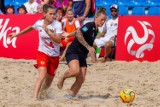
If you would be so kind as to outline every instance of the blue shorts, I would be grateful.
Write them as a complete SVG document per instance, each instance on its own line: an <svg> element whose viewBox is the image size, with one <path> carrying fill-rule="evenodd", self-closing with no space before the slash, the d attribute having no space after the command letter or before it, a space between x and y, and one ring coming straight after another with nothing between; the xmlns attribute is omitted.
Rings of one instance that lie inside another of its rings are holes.
<svg viewBox="0 0 160 107"><path fill-rule="evenodd" d="M66 54L66 60L68 64L71 60L75 60L75 59L79 61L80 65L80 67L87 67L87 65L86 58L79 57L77 54Z"/></svg>

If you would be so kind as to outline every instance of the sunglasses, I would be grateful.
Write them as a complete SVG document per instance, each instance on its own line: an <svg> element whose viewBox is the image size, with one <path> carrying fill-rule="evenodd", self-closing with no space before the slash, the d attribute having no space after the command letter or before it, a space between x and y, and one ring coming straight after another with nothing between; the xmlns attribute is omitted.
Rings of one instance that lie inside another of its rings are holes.
<svg viewBox="0 0 160 107"><path fill-rule="evenodd" d="M117 12L117 10L111 10L111 12Z"/></svg>

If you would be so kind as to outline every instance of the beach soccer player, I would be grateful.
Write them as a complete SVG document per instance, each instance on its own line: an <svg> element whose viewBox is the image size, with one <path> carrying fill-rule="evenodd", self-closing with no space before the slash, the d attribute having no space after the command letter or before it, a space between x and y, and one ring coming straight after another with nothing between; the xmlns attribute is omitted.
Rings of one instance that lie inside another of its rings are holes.
<svg viewBox="0 0 160 107"><path fill-rule="evenodd" d="M36 22L33 26L29 26L20 32L16 34L16 33L9 34L9 35L11 38L20 36L21 35L31 31L34 29L38 30L39 36L39 44L38 49L37 62L39 74L38 80L36 82L34 89L33 99L37 100L39 97L40 88L42 91L49 88L55 75L56 70L58 66L59 62L60 47L59 45L61 41L62 26L61 23L56 20L54 20L55 18L55 11L56 11L52 5L46 4L45 4L43 8L44 14L44 18L41 19Z"/></svg>
<svg viewBox="0 0 160 107"><path fill-rule="evenodd" d="M87 23L78 30L77 30L71 35L75 35L75 39L72 42L68 48L66 52L66 58L69 68L59 80L57 85L59 89L62 89L64 81L68 78L73 77L77 78L71 87L68 93L68 94L64 95L68 98L74 98L77 94L81 87L85 79L85 77L87 69L87 64L86 60L88 53L90 54L92 62L96 62L95 52L95 48L93 47L93 43L96 37L98 31L98 27L99 27L103 26L104 22L105 22L107 17L106 14L106 9L104 8L100 8L95 15L94 21L93 22L89 22Z"/></svg>

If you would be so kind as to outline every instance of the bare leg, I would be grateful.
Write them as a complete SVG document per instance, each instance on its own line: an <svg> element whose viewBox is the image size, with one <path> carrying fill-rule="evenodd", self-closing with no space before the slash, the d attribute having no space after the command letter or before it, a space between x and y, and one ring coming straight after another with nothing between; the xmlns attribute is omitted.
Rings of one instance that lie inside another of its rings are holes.
<svg viewBox="0 0 160 107"><path fill-rule="evenodd" d="M43 89L48 89L52 83L54 76L47 74L43 85L42 88Z"/></svg>
<svg viewBox="0 0 160 107"><path fill-rule="evenodd" d="M76 78L76 80L69 91L69 94L73 95L71 96L76 96L82 85L85 80L86 72L86 67L81 67L81 70L79 74Z"/></svg>
<svg viewBox="0 0 160 107"><path fill-rule="evenodd" d="M47 73L47 69L45 67L41 67L39 68L38 69L39 73L39 77L35 85L34 92L33 99L37 99L38 97L39 92L43 82L45 78Z"/></svg>
<svg viewBox="0 0 160 107"><path fill-rule="evenodd" d="M113 46L113 42L112 41L108 41L105 46L105 55L101 61L102 63L106 62L109 55L111 51L111 47Z"/></svg>
<svg viewBox="0 0 160 107"><path fill-rule="evenodd" d="M43 98L47 98L47 89L51 86L54 76L47 74L44 82L40 91L40 98L45 99Z"/></svg>
<svg viewBox="0 0 160 107"><path fill-rule="evenodd" d="M61 88L62 90L63 84L66 78L75 77L78 75L79 75L80 71L79 62L78 60L73 60L69 62L69 67L70 67L64 74L60 79L58 82L57 86L60 90Z"/></svg>

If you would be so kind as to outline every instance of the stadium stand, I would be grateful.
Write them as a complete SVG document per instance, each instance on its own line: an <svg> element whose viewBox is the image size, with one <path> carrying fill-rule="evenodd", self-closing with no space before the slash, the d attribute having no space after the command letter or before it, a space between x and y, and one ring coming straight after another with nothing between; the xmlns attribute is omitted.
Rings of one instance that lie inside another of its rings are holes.
<svg viewBox="0 0 160 107"><path fill-rule="evenodd" d="M147 1L149 0L134 0L134 5L137 6L146 6L147 3L148 5Z"/></svg>
<svg viewBox="0 0 160 107"><path fill-rule="evenodd" d="M103 6L105 7L107 5L111 5L117 3L117 0L96 0L96 4L98 7Z"/></svg>
<svg viewBox="0 0 160 107"><path fill-rule="evenodd" d="M148 15L160 15L160 7L151 7L149 8L148 9Z"/></svg>
<svg viewBox="0 0 160 107"><path fill-rule="evenodd" d="M145 15L145 7L133 7L131 15Z"/></svg>
<svg viewBox="0 0 160 107"><path fill-rule="evenodd" d="M119 15L121 16L128 15L128 7L126 6L120 6L119 9Z"/></svg>
<svg viewBox="0 0 160 107"><path fill-rule="evenodd" d="M15 6L19 6L23 4L29 0L14 0L14 4Z"/></svg>
<svg viewBox="0 0 160 107"><path fill-rule="evenodd" d="M117 2L118 6L126 6L130 7L134 6L134 1L132 0L118 0Z"/></svg>
<svg viewBox="0 0 160 107"><path fill-rule="evenodd" d="M12 0L5 0L4 5L7 6L9 4L14 4L14 1Z"/></svg>
<svg viewBox="0 0 160 107"><path fill-rule="evenodd" d="M160 6L160 0L149 0L147 1L149 6Z"/></svg>

